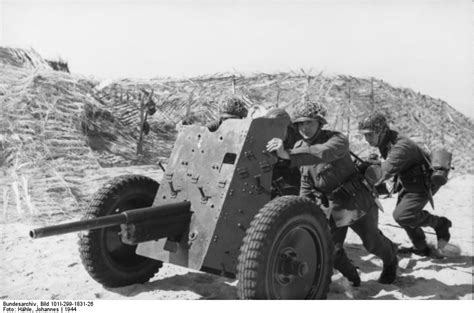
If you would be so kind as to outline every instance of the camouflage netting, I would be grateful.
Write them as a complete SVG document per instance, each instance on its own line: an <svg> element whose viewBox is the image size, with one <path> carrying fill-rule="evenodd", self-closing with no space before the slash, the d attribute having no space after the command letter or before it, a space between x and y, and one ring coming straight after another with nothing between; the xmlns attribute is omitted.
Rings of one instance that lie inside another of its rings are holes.
<svg viewBox="0 0 474 313"><path fill-rule="evenodd" d="M101 91L116 98L110 100L110 107L126 93L140 88L154 91L155 101L158 105L158 112L152 118L171 125L175 124L186 115L199 116L198 121L205 123L216 118L221 100L234 94L243 98L250 104L262 105L266 107L278 106L286 109L290 114L307 99L322 103L327 109L328 127L343 132L349 136L353 150L366 156L371 152L362 137L358 132L358 121L375 109L387 115L392 128L410 136L416 141L425 145L429 150L442 145L454 152L453 162L457 173L472 173L472 136L474 132L472 120L455 110L445 102L404 88L395 88L381 80L371 79L362 79L344 75L330 76L319 75L311 76L304 73L293 72L289 73L242 75L230 75L224 74L179 80L167 79L155 79L145 82L123 80L110 85Z"/></svg>
<svg viewBox="0 0 474 313"><path fill-rule="evenodd" d="M363 155L372 152L357 131L359 118L374 110L379 110L388 115L391 126L432 148L441 145L454 152L453 164L457 168L452 174L472 173L472 141L474 130L472 121L441 100L422 95L409 89L395 88L380 80L340 76L309 75L303 72L246 75L220 74L179 80L164 78L141 81L122 80L99 83L93 80L64 72L52 71L35 51L0 48L0 102L2 107L0 119L0 195L1 221L26 215L37 216L43 214L68 214L82 209L99 183L105 182L111 173L104 168L121 166L123 170L136 165L155 165L169 156L176 134L175 125L182 119L205 123L217 118L221 101L232 95L240 96L249 105L275 106L285 108L291 113L306 99L320 101L327 109L328 127L339 130L349 135L352 150ZM137 146L140 135L141 105L146 95L151 96L156 105L156 114L148 117L150 132L143 138L141 154L137 155Z"/></svg>
<svg viewBox="0 0 474 313"><path fill-rule="evenodd" d="M4 65L9 65L17 67L28 68L40 68L38 67L50 68L46 60L43 59L35 50L31 49L25 50L12 48L0 47L0 63Z"/></svg>
<svg viewBox="0 0 474 313"><path fill-rule="evenodd" d="M112 173L101 171L101 167L152 163L141 156L136 156L136 140L133 136L134 130L130 129L94 98L94 87L98 83L85 78L55 71L47 66L32 67L30 62L24 67L11 63L17 59L16 55L4 61L0 58L0 104L2 108L0 118L0 195L2 212L0 216L0 221L25 216L66 216L83 208L92 194ZM26 57L28 51L20 51L25 60L34 60L34 55ZM6 50L0 50L3 56ZM149 154L150 149L144 151Z"/></svg>

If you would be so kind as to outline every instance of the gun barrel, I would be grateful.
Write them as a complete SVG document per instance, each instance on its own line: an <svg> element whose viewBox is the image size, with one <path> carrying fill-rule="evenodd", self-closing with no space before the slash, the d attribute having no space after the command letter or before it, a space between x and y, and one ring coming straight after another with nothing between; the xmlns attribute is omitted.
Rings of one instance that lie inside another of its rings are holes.
<svg viewBox="0 0 474 313"><path fill-rule="evenodd" d="M124 224L140 222L142 221L161 218L171 214L177 214L189 212L191 203L188 200L183 202L175 203L152 207L135 209L111 215L90 219L50 226L34 229L29 232L30 237L34 239L39 238L75 232L109 227Z"/></svg>

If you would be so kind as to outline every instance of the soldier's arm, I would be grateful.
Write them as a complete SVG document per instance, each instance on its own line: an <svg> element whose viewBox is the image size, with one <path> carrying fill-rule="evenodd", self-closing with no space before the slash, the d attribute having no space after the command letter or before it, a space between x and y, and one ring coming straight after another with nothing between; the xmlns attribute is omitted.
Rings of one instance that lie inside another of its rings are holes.
<svg viewBox="0 0 474 313"><path fill-rule="evenodd" d="M407 166L410 161L410 147L405 144L401 143L393 146L387 156L386 160L382 162L381 166L382 172L382 176L380 180L375 184L378 185L386 180L398 174L404 170Z"/></svg>
<svg viewBox="0 0 474 313"><path fill-rule="evenodd" d="M297 147L293 148L290 152L291 166L299 166L310 165L324 162L325 163L333 161L342 157L349 152L349 143L347 137L340 133L335 133L329 140L324 143L320 144L315 144L310 146L304 147Z"/></svg>
<svg viewBox="0 0 474 313"><path fill-rule="evenodd" d="M279 138L273 138L268 142L266 146L266 150L269 152L275 152L276 154L280 159L289 160L290 158L289 152L285 149L283 140Z"/></svg>

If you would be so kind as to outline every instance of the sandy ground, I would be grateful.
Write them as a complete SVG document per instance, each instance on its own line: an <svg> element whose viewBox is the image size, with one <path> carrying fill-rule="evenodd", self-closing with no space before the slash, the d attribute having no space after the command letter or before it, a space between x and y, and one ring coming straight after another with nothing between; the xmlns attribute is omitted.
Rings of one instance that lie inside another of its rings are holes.
<svg viewBox="0 0 474 313"><path fill-rule="evenodd" d="M28 237L28 231L40 225L29 222L20 223L0 224L1 245L0 268L0 299L180 299L236 299L236 281L167 264L160 271L149 283L107 290L90 278L82 266L77 249L77 234L70 234L56 237L33 240ZM444 215L450 218L453 222L451 243L460 248L460 252L444 259L435 259L417 256L406 256L400 258L399 276L393 285L382 285L376 282L381 270L381 262L374 256L367 253L354 233L350 231L347 240L347 252L361 271L362 285L354 289L342 275L335 272L327 299L473 299L473 174L453 178L435 197L436 207L435 214ZM396 199L392 198L381 200L386 212L380 214L380 227L387 237L402 245L409 245L408 239L403 230L396 225L391 215ZM429 242L435 243L436 238L431 229L426 229ZM40 221L43 226L49 221Z"/></svg>

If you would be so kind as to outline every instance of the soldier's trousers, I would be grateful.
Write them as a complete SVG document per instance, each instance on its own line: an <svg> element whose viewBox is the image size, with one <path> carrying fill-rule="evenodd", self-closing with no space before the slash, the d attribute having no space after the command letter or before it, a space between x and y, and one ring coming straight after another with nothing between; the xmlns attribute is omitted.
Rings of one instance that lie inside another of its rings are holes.
<svg viewBox="0 0 474 313"><path fill-rule="evenodd" d="M425 191L412 191L402 190L399 194L396 207L393 213L393 217L398 224L403 227L416 249L422 250L427 248L426 237L421 227L429 226L435 229L439 221L439 217L434 215L423 209L427 204L429 200L429 194ZM433 194L437 192L440 187L433 189Z"/></svg>
<svg viewBox="0 0 474 313"><path fill-rule="evenodd" d="M366 250L371 253L382 259L385 264L390 264L396 259L396 245L391 242L378 228L378 208L375 207L367 212L367 214L349 226L336 227L333 219L331 218L329 222L331 231L331 234L335 249L334 253L334 267L338 270L345 276L349 278L355 269L344 250L343 246L347 233L349 227L360 237Z"/></svg>

